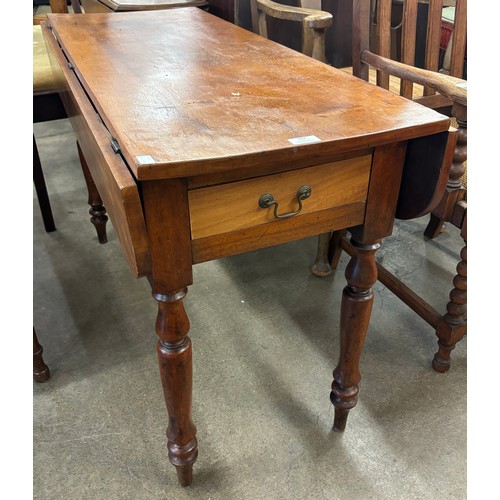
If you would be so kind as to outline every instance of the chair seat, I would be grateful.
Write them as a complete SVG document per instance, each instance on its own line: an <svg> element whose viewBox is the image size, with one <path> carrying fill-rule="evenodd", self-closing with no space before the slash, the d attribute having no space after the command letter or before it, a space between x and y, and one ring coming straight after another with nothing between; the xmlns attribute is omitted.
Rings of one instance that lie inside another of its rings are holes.
<svg viewBox="0 0 500 500"><path fill-rule="evenodd" d="M33 93L35 94L51 92L56 92L57 90L52 71L49 58L40 25L33 25Z"/></svg>

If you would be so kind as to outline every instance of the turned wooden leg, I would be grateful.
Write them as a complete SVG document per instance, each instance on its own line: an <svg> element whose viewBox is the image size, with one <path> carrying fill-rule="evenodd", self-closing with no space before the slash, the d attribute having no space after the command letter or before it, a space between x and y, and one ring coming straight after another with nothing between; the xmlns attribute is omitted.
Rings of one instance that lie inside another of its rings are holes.
<svg viewBox="0 0 500 500"><path fill-rule="evenodd" d="M51 232L56 230L54 220L47 189L40 160L35 138L33 134L33 180L41 212L42 218L46 232Z"/></svg>
<svg viewBox="0 0 500 500"><path fill-rule="evenodd" d="M368 328L373 301L373 293L371 288L377 279L377 269L374 255L380 246L378 242L371 244L360 243L351 238L351 244L355 252L348 265L345 273L347 284L343 292L340 323L340 351L338 364L333 373L334 378L330 398L335 408L334 431L341 431L345 429L348 413L356 405L361 377L359 367L360 360Z"/></svg>
<svg viewBox="0 0 500 500"><path fill-rule="evenodd" d="M77 141L77 147L81 165L88 191L88 203L90 206L89 214L91 215L91 221L96 229L99 243L103 244L107 242L106 225L108 218L100 196L96 186L93 180L84 156L81 150L80 146Z"/></svg>
<svg viewBox="0 0 500 500"><path fill-rule="evenodd" d="M329 249L331 233L327 232L318 236L318 240L317 253L315 261L311 269L312 273L316 275L321 277L329 275L333 271L330 265L329 256Z"/></svg>
<svg viewBox="0 0 500 500"><path fill-rule="evenodd" d="M44 382L48 380L50 376L50 371L48 367L45 363L43 359L43 349L38 341L36 333L35 328L33 328L33 377L34 381L40 383Z"/></svg>
<svg viewBox="0 0 500 500"><path fill-rule="evenodd" d="M158 302L158 314L156 324L156 332L159 338L158 347L158 356L162 383L169 419L167 431L169 461L176 467L179 483L183 486L191 485L193 464L197 458L198 452L196 433L196 428L191 418L192 398L192 352L191 341L188 335L190 324L182 302L188 290L184 289L170 295L154 294L155 298Z"/></svg>
<svg viewBox="0 0 500 500"><path fill-rule="evenodd" d="M176 468L179 482L183 487L191 484L193 476L193 466L198 454L196 428L192 420L192 352L191 341L188 336L190 326L183 302L187 292L187 287L193 282L191 246L187 184L184 179L170 179L159 181L145 181L141 184L152 259L152 274L151 279L154 297L158 303L156 330L159 340L157 349L161 378L168 415L167 435L169 460Z"/></svg>
<svg viewBox="0 0 500 500"><path fill-rule="evenodd" d="M439 348L433 359L432 365L434 369L439 372L445 372L449 370L451 362L451 352L455 346L465 335L467 326L466 319L467 285L467 251L466 232L466 220L461 234L465 237L465 245L462 250L460 255L461 259L457 266L457 274L453 280L454 287L449 296L450 300L447 305L447 312L439 323L436 332Z"/></svg>

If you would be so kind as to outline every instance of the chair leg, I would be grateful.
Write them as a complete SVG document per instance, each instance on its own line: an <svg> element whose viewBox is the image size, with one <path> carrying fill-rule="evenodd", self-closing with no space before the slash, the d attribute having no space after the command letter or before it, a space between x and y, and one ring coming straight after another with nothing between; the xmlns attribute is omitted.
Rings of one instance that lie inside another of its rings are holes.
<svg viewBox="0 0 500 500"><path fill-rule="evenodd" d="M52 232L56 230L52 211L49 199L46 185L42 169L37 147L35 138L33 134L33 179L44 225L46 232Z"/></svg>
<svg viewBox="0 0 500 500"><path fill-rule="evenodd" d="M433 369L439 372L445 372L449 370L451 363L450 359L451 353L455 346L464 336L467 330L467 316L466 309L467 295L466 291L467 285L467 222L465 213L463 219L461 235L466 243L461 252L461 260L457 266L457 274L453 281L454 287L450 294L450 300L447 305L447 312L444 317L398 278L385 269L379 262L376 263L378 275L377 279L433 328L438 338L438 351L434 356L432 363ZM347 255L353 256L355 252L352 246L345 238L346 231L333 232L330 248L332 269L335 269L342 250L346 251Z"/></svg>
<svg viewBox="0 0 500 500"><path fill-rule="evenodd" d="M331 233L326 233L319 235L316 259L311 269L314 275L322 277L331 274L332 270L336 269L342 252L342 248L341 244L343 239L347 234L347 230L342 230L338 231L334 231Z"/></svg>
<svg viewBox="0 0 500 500"><path fill-rule="evenodd" d="M332 270L337 268L342 252L342 242L347 234L347 230L343 229L343 230L333 232L331 237L329 246L328 257L330 264Z"/></svg>
<svg viewBox="0 0 500 500"><path fill-rule="evenodd" d="M450 301L447 305L447 312L438 323L436 331L439 348L433 359L432 366L437 372L445 372L449 370L451 352L455 346L464 336L467 328L466 315L466 307L467 295L466 291L467 279L466 269L467 265L467 206L463 199L465 195L465 190L461 181L466 171L465 163L467 159L467 112L465 107L455 104L451 112L456 118L458 126L458 137L446 191L438 206L433 213L424 234L431 238L440 233L443 222L449 222L461 229L461 235L465 241L465 245L461 252L461 260L457 267L457 274L453 280L454 288L450 294Z"/></svg>
<svg viewBox="0 0 500 500"><path fill-rule="evenodd" d="M328 257L331 233L327 232L318 236L318 240L317 253L315 261L311 269L312 273L317 276L322 277L331 274L332 270Z"/></svg>
<svg viewBox="0 0 500 500"><path fill-rule="evenodd" d="M44 382L48 380L50 376L50 371L48 367L45 363L42 355L43 351L42 347L38 341L36 333L35 328L33 328L33 377L34 381L40 383Z"/></svg>
<svg viewBox="0 0 500 500"><path fill-rule="evenodd" d="M103 205L102 200L92 177L79 143L77 141L77 147L81 165L88 191L88 203L91 207L89 211L92 223L96 229L99 243L103 244L107 242L106 225L108 218L106 214L106 210Z"/></svg>
<svg viewBox="0 0 500 500"><path fill-rule="evenodd" d="M451 362L451 352L459 341L464 337L467 328L466 313L467 291L467 222L465 217L461 233L465 243L460 255L461 259L457 266L457 274L453 281L454 287L450 294L450 300L447 305L447 312L438 324L436 331L438 338L438 344L439 348L433 359L432 365L435 370L439 372L445 372L449 370Z"/></svg>
<svg viewBox="0 0 500 500"><path fill-rule="evenodd" d="M431 213L429 222L424 232L425 236L432 239L439 235L444 230L444 226L445 220Z"/></svg>

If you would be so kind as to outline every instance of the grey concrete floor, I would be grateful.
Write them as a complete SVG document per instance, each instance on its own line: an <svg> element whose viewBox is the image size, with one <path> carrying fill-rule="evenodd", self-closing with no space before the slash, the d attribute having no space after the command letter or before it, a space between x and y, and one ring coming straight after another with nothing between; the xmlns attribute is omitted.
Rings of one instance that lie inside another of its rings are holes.
<svg viewBox="0 0 500 500"><path fill-rule="evenodd" d="M156 361L154 324L156 309L147 280L134 280L112 227L108 222L108 244L99 245L88 215L87 195L69 122L65 120L34 126L58 231L45 234L36 197L33 193L33 320L52 376L48 382L33 385L33 486L35 499L345 499L466 499L467 458L466 401L467 350L465 338L453 352L451 371L441 375L430 368L437 341L431 328L378 282L375 287L375 304L361 365L362 379L358 405L350 414L345 433L332 433L333 411L329 398L332 371L337 361L340 298L348 256L343 254L338 271L325 278L313 277L309 271L317 239L308 239L198 265L194 269L194 280L185 302L190 319L194 354L194 392L193 415L198 430L199 452L191 488L178 487L174 468L168 463L165 433L167 418ZM439 311L444 311L462 243L456 229L450 228L433 242L422 237L427 218L397 224L393 236L387 239L379 254L385 265L417 290Z"/></svg>

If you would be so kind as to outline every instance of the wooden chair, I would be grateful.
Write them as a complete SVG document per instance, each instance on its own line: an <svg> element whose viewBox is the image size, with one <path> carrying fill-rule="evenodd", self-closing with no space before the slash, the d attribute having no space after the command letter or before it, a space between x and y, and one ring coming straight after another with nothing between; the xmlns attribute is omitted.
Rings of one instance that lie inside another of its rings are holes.
<svg viewBox="0 0 500 500"><path fill-rule="evenodd" d="M465 244L461 252L446 313L442 316L422 298L378 263L378 279L436 330L439 348L431 364L436 371L445 372L450 368L450 353L466 332L466 289L467 207L465 199L466 190L463 184L467 154L467 82L462 80L466 43L466 0L456 0L452 46L448 50L450 58L449 69L443 72L439 65L441 59L440 44L443 0L425 0L428 5L428 20L425 43L425 68L414 67L416 40L416 13L419 0L404 0L401 34L400 62L391 60L391 7L394 0L377 0L375 5L368 0L353 0L353 74L384 88L395 90L403 96L421 104L449 114L455 121L458 127L458 138L445 194L432 211L430 221L424 234L431 239L440 233L445 222L458 228ZM335 268L342 249L352 254L351 246L343 234L333 233L329 247L321 240L313 273L323 276L325 267ZM402 219L418 217L419 213L412 213L403 207L411 207L411 200L405 199L405 194L401 192L398 208L398 217Z"/></svg>
<svg viewBox="0 0 500 500"><path fill-rule="evenodd" d="M325 32L332 24L332 16L330 13L318 10L301 7L293 7L277 3L271 0L251 0L252 29L256 33L269 39L268 24L269 18L300 23L301 27L301 52L318 60L324 62L326 61L325 52Z"/></svg>
<svg viewBox="0 0 500 500"><path fill-rule="evenodd" d="M79 1L71 0L71 4L65 0L33 1L33 122L37 123L67 118L67 115L58 92L56 83L53 76L40 25L41 21L45 20L46 14L50 12L59 13L77 14L82 12ZM33 133L33 173L34 183L41 210L43 220L46 231L55 231L55 225L36 143L35 135ZM107 243L106 228L106 223L108 219L105 208L92 180L84 161L81 162L88 190L91 220L96 229L99 243Z"/></svg>

